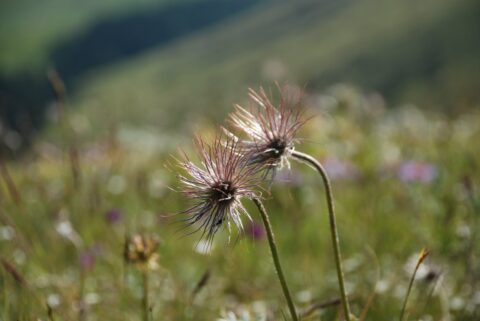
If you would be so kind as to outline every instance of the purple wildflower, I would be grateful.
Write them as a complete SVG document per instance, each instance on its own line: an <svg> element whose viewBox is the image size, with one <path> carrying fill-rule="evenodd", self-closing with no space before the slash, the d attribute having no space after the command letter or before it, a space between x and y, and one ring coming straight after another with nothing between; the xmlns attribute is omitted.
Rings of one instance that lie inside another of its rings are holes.
<svg viewBox="0 0 480 321"><path fill-rule="evenodd" d="M358 168L353 164L349 162L338 159L334 157L329 157L324 160L323 165L329 176L333 180L345 180L354 179L358 177L360 173Z"/></svg>
<svg viewBox="0 0 480 321"><path fill-rule="evenodd" d="M108 223L113 225L114 224L118 223L122 218L122 213L119 209L115 209L115 208L110 210L105 214L105 218Z"/></svg>
<svg viewBox="0 0 480 321"><path fill-rule="evenodd" d="M88 271L92 269L95 264L96 258L96 253L91 248L80 253L79 259L81 268L84 271Z"/></svg>
<svg viewBox="0 0 480 321"><path fill-rule="evenodd" d="M262 225L254 221L251 221L245 229L245 234L251 239L255 241L262 240L266 234Z"/></svg>
<svg viewBox="0 0 480 321"><path fill-rule="evenodd" d="M278 171L277 170L275 177L274 176L274 181L278 183L295 187L303 186L304 182L304 178L301 172L297 171L293 169L291 170L282 169Z"/></svg>
<svg viewBox="0 0 480 321"><path fill-rule="evenodd" d="M429 183L436 179L438 175L438 171L437 167L431 164L424 162L412 161L408 161L402 164L401 164L397 171L397 175L399 179L405 182L412 182Z"/></svg>
<svg viewBox="0 0 480 321"><path fill-rule="evenodd" d="M82 270L87 271L92 269L96 262L97 258L102 256L103 252L103 247L99 244L94 244L92 246L81 251L79 255L79 262L82 269Z"/></svg>

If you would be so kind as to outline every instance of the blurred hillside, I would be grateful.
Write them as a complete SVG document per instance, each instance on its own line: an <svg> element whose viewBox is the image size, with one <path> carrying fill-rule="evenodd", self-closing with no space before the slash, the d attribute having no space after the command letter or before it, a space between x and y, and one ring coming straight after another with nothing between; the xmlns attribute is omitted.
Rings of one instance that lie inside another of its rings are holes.
<svg viewBox="0 0 480 321"><path fill-rule="evenodd" d="M0 42L2 46L0 61L1 116L8 125L25 132L42 123L48 102L52 99L45 73L48 66L55 65L66 82L75 112L84 114L94 129L105 129L118 124L141 125L150 124L165 129L186 127L200 115L221 120L233 101L237 101L248 86L267 85L276 80L306 85L308 90L319 90L338 82L347 82L383 94L394 104L413 102L423 106L452 111L474 106L479 101L480 67L480 3L474 0L381 1L377 0L269 1L156 1L151 0L91 1L74 2L54 0L39 2L25 0L2 3Z"/></svg>

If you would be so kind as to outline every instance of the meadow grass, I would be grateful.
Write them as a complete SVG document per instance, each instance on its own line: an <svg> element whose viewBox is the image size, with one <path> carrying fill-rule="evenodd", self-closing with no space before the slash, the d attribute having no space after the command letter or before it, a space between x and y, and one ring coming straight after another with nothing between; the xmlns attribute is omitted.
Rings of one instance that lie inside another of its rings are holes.
<svg viewBox="0 0 480 321"><path fill-rule="evenodd" d="M124 263L122 254L125 237L137 233L153 234L159 238L159 269L149 272L149 297L152 320L281 320L288 312L272 264L264 234L252 234L249 229L228 245L226 232L219 232L208 255L198 235L186 236L172 214L186 209L185 199L169 188L179 187L175 174L167 165L179 146L188 152L193 145L184 139L119 128L108 137L77 141L79 178L74 181L67 150L75 141L68 139L61 144L38 138L29 154L22 159L4 163L0 193L0 320L139 320L142 315L143 280L140 271ZM476 110L451 118L439 114L423 112L413 106L387 110L378 97L365 95L341 86L322 95L308 95L307 106L317 116L305 125L300 136L306 138L298 148L318 158L330 173L335 200L345 273L352 312L358 317L373 294L366 320L398 319L412 273L421 248L429 248L430 254L417 273L406 312L409 319L436 320L473 320L479 317L478 250L479 210L478 183L480 115ZM315 305L338 299L339 294L324 197L317 197L323 186L308 168L292 161L292 171L280 173L263 202L269 213L293 298L301 315ZM313 310L305 320L336 320L341 308L337 303ZM252 205L245 203L258 226L261 222ZM199 134L209 134L212 128L203 126Z"/></svg>

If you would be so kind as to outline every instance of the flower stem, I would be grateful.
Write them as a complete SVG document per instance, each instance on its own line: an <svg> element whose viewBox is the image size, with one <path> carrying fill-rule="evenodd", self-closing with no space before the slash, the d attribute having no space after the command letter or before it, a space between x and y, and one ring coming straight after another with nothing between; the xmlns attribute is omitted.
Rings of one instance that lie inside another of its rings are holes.
<svg viewBox="0 0 480 321"><path fill-rule="evenodd" d="M146 267L142 272L143 280L143 294L142 301L143 315L143 319L144 321L148 321L149 319L149 303L148 296L149 288L148 271Z"/></svg>
<svg viewBox="0 0 480 321"><path fill-rule="evenodd" d="M258 209L260 213L265 227L270 248L273 260L281 286L289 308L293 321L299 321L292 298L283 273L279 257L273 232L269 218L265 208L262 202L258 198L254 198L253 200Z"/></svg>
<svg viewBox="0 0 480 321"><path fill-rule="evenodd" d="M351 320L349 303L346 294L344 276L342 265L341 254L340 249L338 232L336 224L336 218L333 197L330 181L326 172L321 163L311 156L307 154L296 151L293 151L291 156L312 166L316 170L317 170L321 177L325 186L327 203L328 207L331 234L338 279L344 312L346 321L350 321Z"/></svg>

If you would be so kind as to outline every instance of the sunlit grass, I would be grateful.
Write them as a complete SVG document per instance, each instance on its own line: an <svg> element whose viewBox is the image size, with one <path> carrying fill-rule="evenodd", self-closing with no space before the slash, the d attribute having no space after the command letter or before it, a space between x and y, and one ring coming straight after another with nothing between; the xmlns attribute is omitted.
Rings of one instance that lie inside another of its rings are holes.
<svg viewBox="0 0 480 321"><path fill-rule="evenodd" d="M231 311L239 315L249 312L253 321L270 314L276 320L288 313L271 262L265 238L253 239L248 234L226 246L227 233L220 232L207 256L196 246L198 236L185 237L169 214L185 210L185 200L168 187L177 187L175 174L165 166L180 147L188 151L192 145L183 138L169 145L142 145L146 141L165 140L161 135L120 128L108 139L78 144L81 179L74 185L70 163L64 149L39 139L28 158L5 164L20 198L15 201L2 173L0 223L1 282L0 307L1 320L47 318L48 304L55 320L77 319L81 310L87 320L137 320L141 317L142 275L123 263L122 251L125 235L140 233L156 234L160 240L158 252L160 268L150 273L150 299L154 320L215 320ZM307 138L299 148L319 158L332 175L348 290L352 295L352 311L359 316L370 294L376 289L376 294L367 315L368 321L398 318L418 251L426 246L430 251L430 256L418 272L407 310L411 318L471 320L479 315L478 261L474 258L479 249L475 240L479 228L478 169L480 151L476 139L480 133L480 115L474 111L451 120L440 114L423 113L414 108L386 111L380 102L345 87L338 87L334 92L307 101L311 111L320 115L308 123L301 136ZM269 211L289 283L299 310L303 311L313 304L339 297L324 200L311 190L323 188L309 170L293 162L291 172L273 186L272 194L263 201ZM340 306L321 309L322 320L334 320ZM193 298L192 293L206 271L211 271L208 280ZM114 221L107 214L114 209L121 214Z"/></svg>

